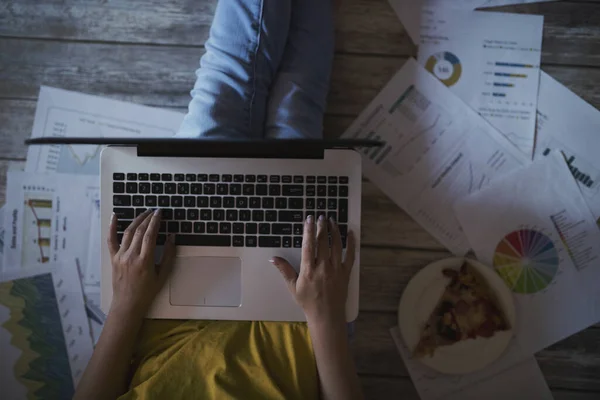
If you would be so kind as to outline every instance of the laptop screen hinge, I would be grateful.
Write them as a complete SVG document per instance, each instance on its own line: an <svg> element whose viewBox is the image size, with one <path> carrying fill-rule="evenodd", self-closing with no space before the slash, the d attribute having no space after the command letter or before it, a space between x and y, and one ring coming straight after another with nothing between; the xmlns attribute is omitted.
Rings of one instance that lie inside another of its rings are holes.
<svg viewBox="0 0 600 400"><path fill-rule="evenodd" d="M195 157L218 158L264 158L303 159L324 159L324 147L314 142L305 142L299 141L291 146L289 141L258 141L254 143L246 141L240 142L233 141L224 143L216 141L200 139L196 141L185 140L180 143L141 143L137 145L137 153L139 157Z"/></svg>

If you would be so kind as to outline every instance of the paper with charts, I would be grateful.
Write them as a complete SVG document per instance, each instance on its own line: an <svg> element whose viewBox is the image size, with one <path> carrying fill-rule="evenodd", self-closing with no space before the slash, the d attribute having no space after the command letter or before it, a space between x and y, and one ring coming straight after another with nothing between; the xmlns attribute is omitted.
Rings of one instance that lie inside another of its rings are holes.
<svg viewBox="0 0 600 400"><path fill-rule="evenodd" d="M2 398L11 399L65 399L72 398L74 391L93 352L93 347L80 284L76 269L65 266L61 268L51 268L51 272L25 277L19 274L0 283L0 348L2 352L0 359L0 388L2 388Z"/></svg>
<svg viewBox="0 0 600 400"><path fill-rule="evenodd" d="M138 137L142 138L161 137L171 137L175 135L183 118L183 114L90 95L42 86L40 90L31 137ZM52 146L30 146L28 150L26 172L52 172L95 175L99 175L99 157L102 146L92 145L81 145L73 146L56 145Z"/></svg>
<svg viewBox="0 0 600 400"><path fill-rule="evenodd" d="M561 153L552 153L528 166L496 180L487 188L458 201L455 207L457 216L479 260L495 269L514 293L517 311L516 337L523 348L533 354L568 336L584 329L600 320L600 298L597 293L600 280L600 231Z"/></svg>
<svg viewBox="0 0 600 400"><path fill-rule="evenodd" d="M513 342L501 358L482 370L463 375L450 375L442 374L428 367L417 360L412 359L410 351L403 342L399 329L396 327L391 329L390 333L405 364L421 400L481 400L503 400L515 397L516 392L524 399L552 400L553 398L549 388L535 358L524 354L517 344Z"/></svg>
<svg viewBox="0 0 600 400"><path fill-rule="evenodd" d="M542 71L540 79L540 89L538 105L536 159L548 154L553 150L561 151L567 159L567 163L597 222L600 226L600 157L597 152L600 147L600 112L547 74Z"/></svg>
<svg viewBox="0 0 600 400"><path fill-rule="evenodd" d="M388 0L401 22L410 37L415 44L419 44L420 38L420 19L422 7L425 6L452 8L464 10L473 10L477 8L484 8L501 6L513 4L534 3L540 2L555 1L553 0L425 0Z"/></svg>
<svg viewBox="0 0 600 400"><path fill-rule="evenodd" d="M4 252L3 270L35 270L48 264L67 262L71 265L87 262L87 254L89 242L89 226L93 202L92 194L98 190L98 177L67 174L42 174L22 172L8 172L7 179L6 204L4 210L5 243Z"/></svg>
<svg viewBox="0 0 600 400"><path fill-rule="evenodd" d="M455 200L480 189L498 176L517 168L527 162L526 158L497 131L453 94L438 80L426 71L413 59L409 59L404 66L383 89L344 134L345 138L362 138L377 139L386 143L383 147L363 150L363 173L429 232L456 255L464 255L470 247L454 214L452 206Z"/></svg>
<svg viewBox="0 0 600 400"><path fill-rule="evenodd" d="M543 16L485 12L476 12L433 7L423 9L418 61L457 95L502 133L527 156L532 158L534 145L543 26Z"/></svg>

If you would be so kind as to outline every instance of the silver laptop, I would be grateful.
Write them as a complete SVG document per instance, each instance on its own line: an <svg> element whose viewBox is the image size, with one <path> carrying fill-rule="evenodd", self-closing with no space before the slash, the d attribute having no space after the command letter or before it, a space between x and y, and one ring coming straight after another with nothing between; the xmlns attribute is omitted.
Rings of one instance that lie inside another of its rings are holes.
<svg viewBox="0 0 600 400"><path fill-rule="evenodd" d="M173 272L151 308L148 318L241 320L304 321L305 316L290 294L280 273L268 260L275 256L283 257L298 269L300 264L303 223L308 214L332 216L339 223L345 249L347 232L352 229L360 250L361 210L361 157L353 147L379 145L372 141L263 140L257 141L178 139L39 138L30 140L29 144L57 143L82 144L110 144L101 153L101 220L102 238L107 238L110 216L114 211L119 219L119 238L132 220L148 208L161 208L163 220L158 238L159 252L169 233L176 233L177 257ZM345 320L352 321L358 316L360 255L358 249L350 280ZM101 306L104 312L108 312L112 297L111 267L108 249L102 240Z"/></svg>

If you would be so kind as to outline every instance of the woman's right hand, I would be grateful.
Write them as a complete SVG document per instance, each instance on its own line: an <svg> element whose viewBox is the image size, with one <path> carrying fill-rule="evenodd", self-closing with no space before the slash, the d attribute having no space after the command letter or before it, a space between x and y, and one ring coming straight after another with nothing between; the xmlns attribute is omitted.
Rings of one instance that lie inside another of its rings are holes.
<svg viewBox="0 0 600 400"><path fill-rule="evenodd" d="M315 225L313 217L309 216L305 223L304 228L300 274L297 273L287 260L275 256L271 261L280 271L286 281L288 288L298 304L302 307L309 322L345 322L345 306L347 298L349 280L355 257L355 245L353 233L349 231L345 259L342 259L342 252L343 248L339 228L333 220L328 221L331 232L331 248L329 245L328 230L328 223L322 215L317 222L315 241Z"/></svg>

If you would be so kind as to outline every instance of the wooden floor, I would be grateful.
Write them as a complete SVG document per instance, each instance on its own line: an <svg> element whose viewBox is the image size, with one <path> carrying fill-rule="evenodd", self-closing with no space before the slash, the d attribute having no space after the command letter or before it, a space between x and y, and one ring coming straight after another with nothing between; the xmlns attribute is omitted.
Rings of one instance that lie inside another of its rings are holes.
<svg viewBox="0 0 600 400"><path fill-rule="evenodd" d="M1 0L0 6L0 205L4 202L4 177L9 160L23 160L27 152L22 142L31 132L35 104L40 84L184 111L188 101L196 66L201 55L217 0ZM370 183L364 182L362 234L361 309L353 351L368 398L419 398L393 343L388 331L396 322L396 309L404 286L415 273L429 262L449 256L443 247ZM385 0L342 0L343 6L337 22L337 41L335 67L326 122L326 135L339 135L410 56L416 56L416 50ZM570 1L503 7L503 11L546 15L543 52L543 69L596 107L600 109L600 1ZM600 328L594 326L539 353L537 359L556 398L565 399L596 398L600 397Z"/></svg>

